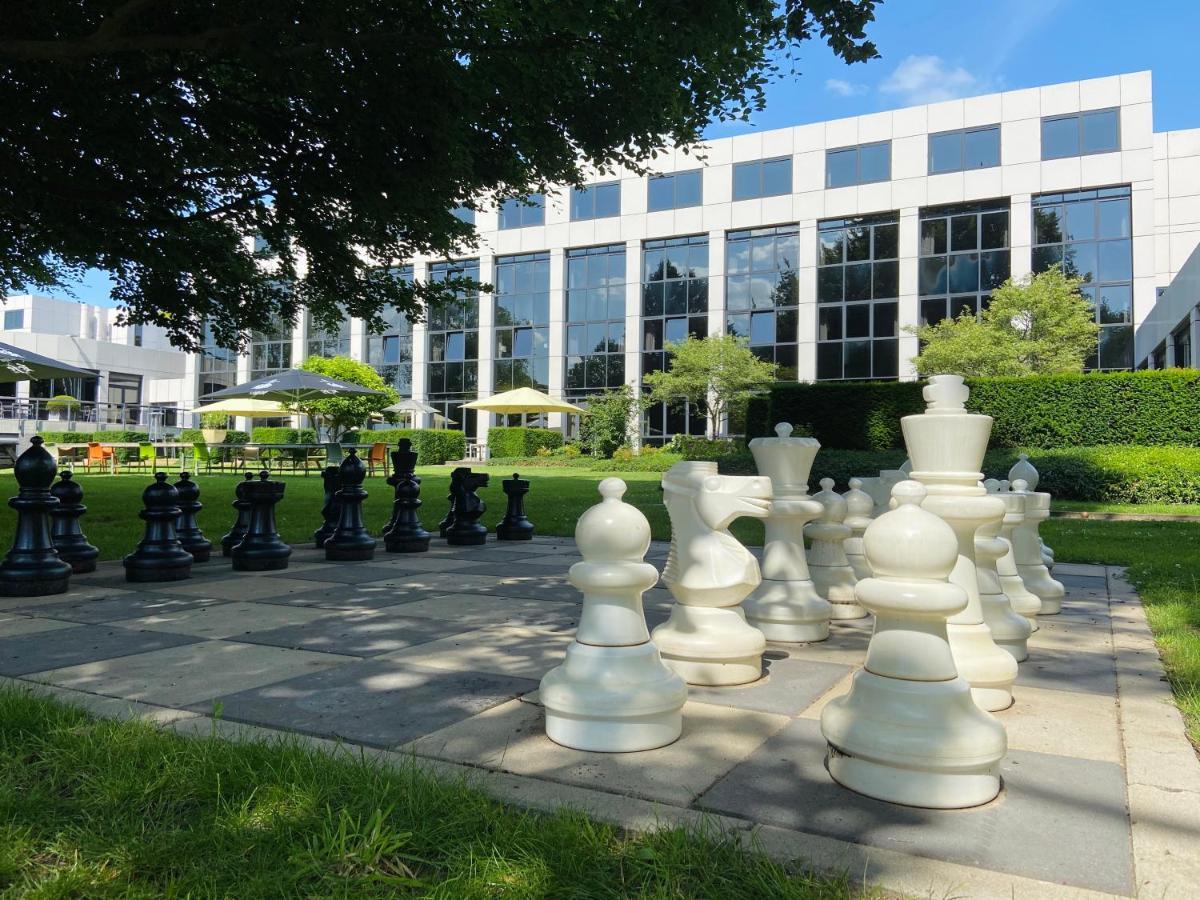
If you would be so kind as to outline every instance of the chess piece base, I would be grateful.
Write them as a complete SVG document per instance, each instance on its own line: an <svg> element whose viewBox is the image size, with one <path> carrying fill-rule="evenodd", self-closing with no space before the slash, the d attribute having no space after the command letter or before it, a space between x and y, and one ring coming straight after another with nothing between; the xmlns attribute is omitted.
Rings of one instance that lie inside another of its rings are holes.
<svg viewBox="0 0 1200 900"><path fill-rule="evenodd" d="M532 526L525 528L506 528L503 526L498 526L496 532L497 539L504 541L531 541L534 535L534 530Z"/></svg>
<svg viewBox="0 0 1200 900"><path fill-rule="evenodd" d="M206 541L192 545L184 544L184 549L192 556L195 563L202 563L209 562L211 558L212 544Z"/></svg>
<svg viewBox="0 0 1200 900"><path fill-rule="evenodd" d="M576 749L597 752L632 752L659 748L677 740L682 731L682 710L688 692L680 677L664 665L657 648L651 643L628 646L594 646L574 641L567 649L564 663L546 674L541 681L539 697L545 709L547 736L556 743Z"/></svg>
<svg viewBox="0 0 1200 900"><path fill-rule="evenodd" d="M677 603L673 606L668 621L653 629L652 639L661 652L664 662L688 684L713 686L746 684L762 677L762 654L765 649L765 638L760 630L749 625L742 608L685 606Z"/></svg>
<svg viewBox="0 0 1200 900"><path fill-rule="evenodd" d="M288 569L289 557L271 559L238 557L234 555L232 565L232 569L236 571L271 571Z"/></svg>
<svg viewBox="0 0 1200 900"><path fill-rule="evenodd" d="M448 544L454 546L478 546L486 544L487 536L486 530L480 534L462 534L451 531L445 535Z"/></svg>
<svg viewBox="0 0 1200 900"><path fill-rule="evenodd" d="M743 602L742 607L750 624L762 632L768 641L785 643L805 643L825 641L828 637L832 612L832 605L819 595L812 580L795 581L763 581L753 594Z"/></svg>
<svg viewBox="0 0 1200 900"><path fill-rule="evenodd" d="M140 583L161 582L184 580L190 577L192 561L189 553L187 563L180 562L168 564L158 560L154 561L152 568L145 568L135 565L125 564L126 582Z"/></svg>
<svg viewBox="0 0 1200 900"><path fill-rule="evenodd" d="M368 545L339 545L330 540L324 546L326 561L364 561L373 559L376 547L374 540Z"/></svg>
<svg viewBox="0 0 1200 900"><path fill-rule="evenodd" d="M974 624L960 624L952 621L947 623L947 633L954 660L959 674L969 683L977 704L984 710L995 712L1006 709L1014 703L1011 688L1017 674L1017 662L1011 654L997 647L987 626L981 622Z"/></svg>
<svg viewBox="0 0 1200 900"><path fill-rule="evenodd" d="M64 564L61 573L48 576L43 572L25 574L17 570L0 570L0 597L38 597L68 592L71 569L69 565ZM96 568L93 560L92 569Z"/></svg>
<svg viewBox="0 0 1200 900"><path fill-rule="evenodd" d="M833 779L848 789L879 800L923 808L951 809L975 807L995 799L1001 788L999 768L1007 747L1004 725L977 707L968 684L960 677L949 681L921 682L887 678L862 669L855 677L850 693L831 702L822 713L821 727L830 744L825 765Z"/></svg>
<svg viewBox="0 0 1200 900"><path fill-rule="evenodd" d="M69 565L72 574L83 574L95 572L99 550L84 541L84 546L77 548L69 544L65 545L56 543L55 547L60 559Z"/></svg>
<svg viewBox="0 0 1200 900"><path fill-rule="evenodd" d="M409 553L424 552L428 551L430 544L430 537L428 536L422 539L395 539L389 536L385 540L385 551L393 553Z"/></svg>

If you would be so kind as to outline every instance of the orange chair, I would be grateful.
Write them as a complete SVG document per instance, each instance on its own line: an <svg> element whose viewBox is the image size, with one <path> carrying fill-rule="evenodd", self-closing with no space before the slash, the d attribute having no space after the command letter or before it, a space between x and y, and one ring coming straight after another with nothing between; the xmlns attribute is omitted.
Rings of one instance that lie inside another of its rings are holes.
<svg viewBox="0 0 1200 900"><path fill-rule="evenodd" d="M112 473L116 474L116 461L114 451L112 448L105 447L97 442L88 442L87 447L87 454L85 460L86 467L90 471L93 462L98 462L102 465L108 465Z"/></svg>
<svg viewBox="0 0 1200 900"><path fill-rule="evenodd" d="M387 472L387 453L388 445L384 442L375 442L369 449L367 458L368 472L368 477L373 476L376 464L380 465L385 473Z"/></svg>

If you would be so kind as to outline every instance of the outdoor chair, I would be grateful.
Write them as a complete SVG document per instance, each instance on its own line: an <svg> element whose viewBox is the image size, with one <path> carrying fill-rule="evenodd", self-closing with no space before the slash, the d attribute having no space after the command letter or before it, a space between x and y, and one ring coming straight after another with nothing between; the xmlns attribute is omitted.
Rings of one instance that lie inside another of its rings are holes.
<svg viewBox="0 0 1200 900"><path fill-rule="evenodd" d="M195 441L193 444L193 453L192 455L196 474L199 474L202 464L206 473L210 473L214 461L214 457L206 442L202 441Z"/></svg>
<svg viewBox="0 0 1200 900"><path fill-rule="evenodd" d="M157 457L156 450L153 444L149 442L138 442L137 457L130 462L137 465L139 469L148 468L152 470L156 467L157 461Z"/></svg>
<svg viewBox="0 0 1200 900"><path fill-rule="evenodd" d="M384 442L377 442L372 444L369 449L367 457L368 477L374 476L376 464L382 468L384 474L387 474L387 456L388 444Z"/></svg>
<svg viewBox="0 0 1200 900"><path fill-rule="evenodd" d="M269 460L263 457L261 448L254 445L246 444L239 447L239 454L240 464L243 469L256 471L265 468L269 468Z"/></svg>
<svg viewBox="0 0 1200 900"><path fill-rule="evenodd" d="M89 473L93 464L99 462L102 466L107 465L112 473L116 474L116 457L113 449L104 446L97 442L88 442L86 456L84 461Z"/></svg>
<svg viewBox="0 0 1200 900"><path fill-rule="evenodd" d="M307 448L304 464L304 473L307 477L311 468L320 473L327 464L328 451L325 444Z"/></svg>

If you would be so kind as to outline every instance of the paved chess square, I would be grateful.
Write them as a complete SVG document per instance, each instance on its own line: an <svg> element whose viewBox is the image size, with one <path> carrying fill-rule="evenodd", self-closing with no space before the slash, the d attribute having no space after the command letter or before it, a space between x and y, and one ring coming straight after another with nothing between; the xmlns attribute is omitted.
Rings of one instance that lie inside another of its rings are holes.
<svg viewBox="0 0 1200 900"><path fill-rule="evenodd" d="M206 638L228 638L268 629L310 621L326 614L321 611L306 608L245 602L231 602L198 606L190 609L163 611L115 623L131 628L191 635Z"/></svg>
<svg viewBox="0 0 1200 900"><path fill-rule="evenodd" d="M186 635L159 633L127 629L113 626L96 626L64 629L46 633L0 637L0 675L19 676L94 661L112 659L192 643L198 639Z"/></svg>
<svg viewBox="0 0 1200 900"><path fill-rule="evenodd" d="M118 595L97 597L90 599L55 603L47 605L20 607L13 611L72 622L98 624L147 616L153 616L230 602L213 598L157 596L151 594L126 592Z"/></svg>
<svg viewBox="0 0 1200 900"><path fill-rule="evenodd" d="M237 637L239 641L361 657L374 656L428 643L464 631L468 626L450 619L421 618L402 614L403 606L379 610L361 610L336 612L320 611L317 618L276 628L250 631ZM319 611L306 609L305 614Z"/></svg>

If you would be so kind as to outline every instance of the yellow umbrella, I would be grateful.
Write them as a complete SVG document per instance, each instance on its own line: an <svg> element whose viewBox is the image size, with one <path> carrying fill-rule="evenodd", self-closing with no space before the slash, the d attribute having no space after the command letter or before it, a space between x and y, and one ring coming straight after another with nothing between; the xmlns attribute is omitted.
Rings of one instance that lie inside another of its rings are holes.
<svg viewBox="0 0 1200 900"><path fill-rule="evenodd" d="M292 411L276 401L249 399L228 399L198 407L193 411L198 414L211 413L221 413L226 415L252 418L261 417L278 417L292 415Z"/></svg>
<svg viewBox="0 0 1200 900"><path fill-rule="evenodd" d="M539 413L566 413L583 414L585 410L568 402L550 397L544 393L528 387L523 387L489 397L479 399L463 404L463 408L502 414Z"/></svg>

